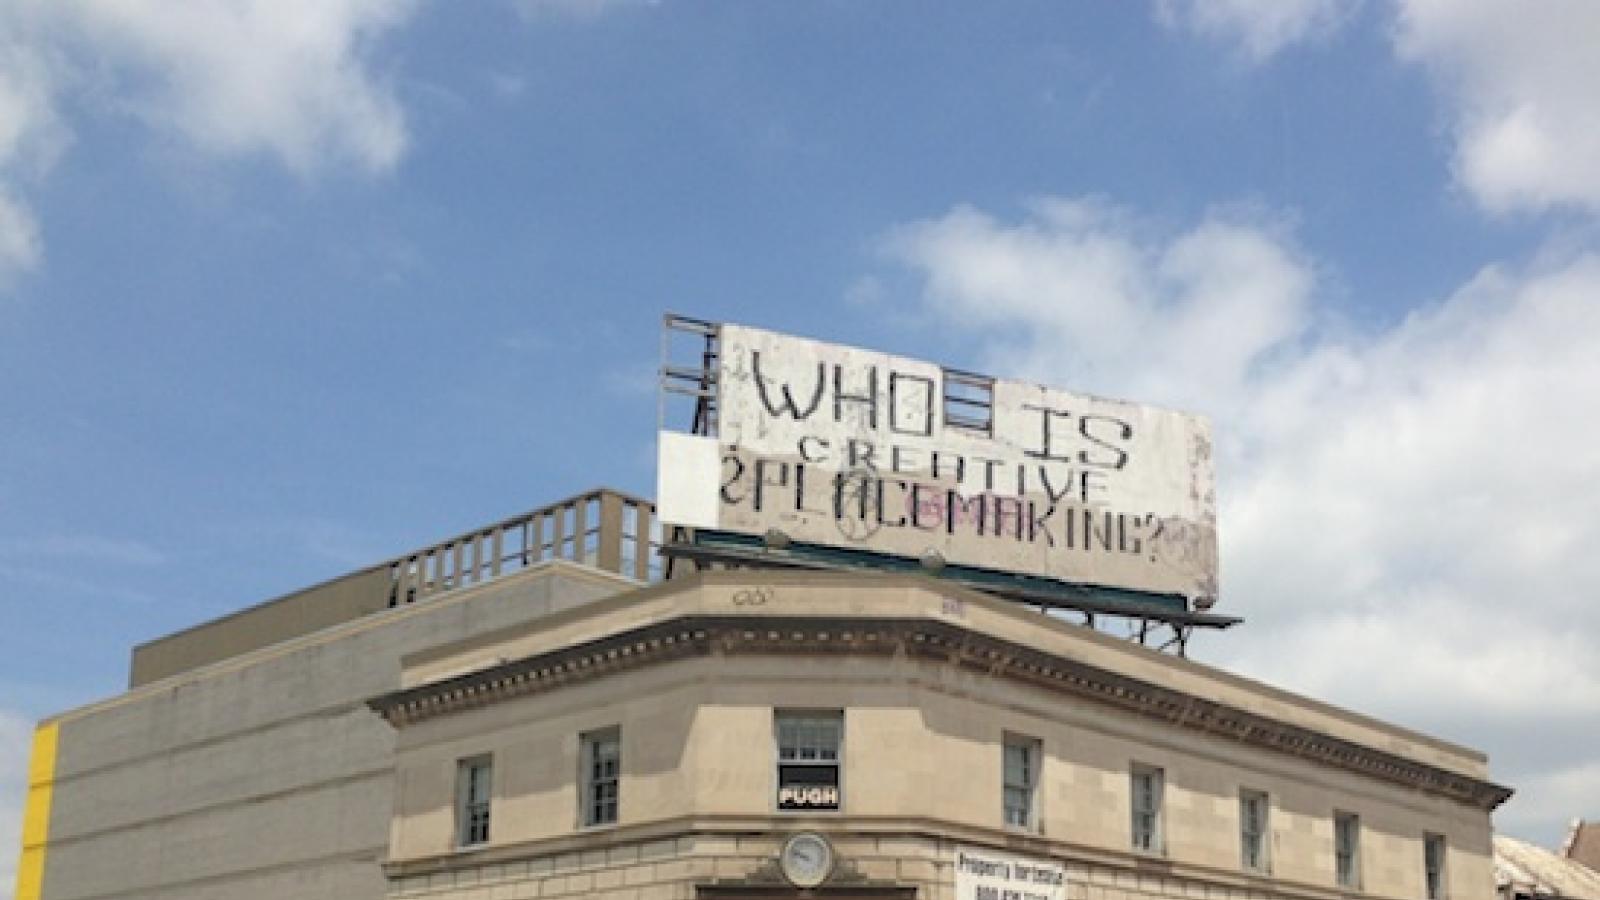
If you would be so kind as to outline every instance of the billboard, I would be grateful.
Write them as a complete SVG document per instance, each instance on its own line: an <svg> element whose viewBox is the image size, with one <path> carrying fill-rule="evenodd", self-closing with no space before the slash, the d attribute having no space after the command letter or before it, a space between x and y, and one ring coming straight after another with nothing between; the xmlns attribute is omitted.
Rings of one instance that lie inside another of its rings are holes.
<svg viewBox="0 0 1600 900"><path fill-rule="evenodd" d="M714 436L661 434L657 498L663 523L758 536L776 528L792 542L910 558L939 557L945 564L1186 598L1202 609L1209 606L1217 591L1214 482L1209 424L1199 416L1029 384L956 372L922 361L724 323L718 331Z"/></svg>

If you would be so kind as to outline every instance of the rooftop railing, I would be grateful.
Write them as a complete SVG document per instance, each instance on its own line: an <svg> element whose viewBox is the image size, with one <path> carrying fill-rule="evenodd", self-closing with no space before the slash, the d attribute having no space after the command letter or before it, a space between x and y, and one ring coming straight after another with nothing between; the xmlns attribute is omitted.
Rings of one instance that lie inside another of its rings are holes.
<svg viewBox="0 0 1600 900"><path fill-rule="evenodd" d="M417 601L435 593L478 583L551 559L566 559L643 581L654 580L658 575L653 502L606 489L598 489L449 539L388 562L390 577L389 607Z"/></svg>
<svg viewBox="0 0 1600 900"><path fill-rule="evenodd" d="M138 646L133 651L129 685L136 686L216 662L381 611L423 601L439 593L491 581L548 560L565 559L647 583L660 577L658 526L652 502L608 489L597 489L495 523Z"/></svg>

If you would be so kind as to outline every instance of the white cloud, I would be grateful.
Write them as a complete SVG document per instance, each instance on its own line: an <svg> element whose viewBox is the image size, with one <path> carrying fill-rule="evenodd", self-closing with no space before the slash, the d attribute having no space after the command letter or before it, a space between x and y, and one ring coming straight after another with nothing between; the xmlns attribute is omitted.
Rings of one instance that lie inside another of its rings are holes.
<svg viewBox="0 0 1600 900"><path fill-rule="evenodd" d="M1548 0L1528 4L1511 0L1394 0L1394 48L1400 59L1424 66L1432 73L1447 101L1456 179L1491 213L1540 212L1563 207L1600 212L1600 103L1594 86L1600 83L1600 55L1592 52L1600 37L1600 5L1590 0ZM1250 61L1260 63L1289 46L1331 34L1350 19L1360 0L1156 0L1156 17L1163 25L1234 45Z"/></svg>
<svg viewBox="0 0 1600 900"><path fill-rule="evenodd" d="M124 107L158 128L172 128L202 150L228 156L267 153L298 172L308 172L330 163L350 163L377 173L394 167L406 145L404 116L391 86L371 66L373 42L409 18L416 3L387 0L201 0L176 6L159 0L80 1L49 4L42 16L67 46L111 63L123 78L118 93Z"/></svg>
<svg viewBox="0 0 1600 900"><path fill-rule="evenodd" d="M1600 38L1600 5L1588 0L1544 0L1535 4L1492 0L1462 3L1457 0L1400 0L1395 48L1402 58L1423 64L1433 72L1450 100L1456 144L1455 170L1459 180L1485 208L1495 212L1540 211L1565 205L1600 212L1600 57L1593 50Z"/></svg>
<svg viewBox="0 0 1600 900"><path fill-rule="evenodd" d="M51 97L50 80L44 58L29 44L15 12L0 11L0 290L18 274L37 266L42 254L37 223L31 211L15 195L15 182L41 175L54 160L64 141L64 131L55 114Z"/></svg>
<svg viewBox="0 0 1600 900"><path fill-rule="evenodd" d="M67 97L89 101L82 106L135 117L162 135L175 135L205 154L231 158L266 156L305 176L331 166L348 166L371 173L387 172L399 161L408 142L404 114L392 86L373 63L375 42L410 18L416 0L196 0L183 4L138 0L104 3L87 0L15 0L0 7L0 288L15 274L35 267L43 256L39 227L23 196L22 185L43 177L70 136L60 112Z"/></svg>
<svg viewBox="0 0 1600 900"><path fill-rule="evenodd" d="M5 194L4 189L0 185L0 289L4 288L18 273L34 268L38 263L42 254L37 225L31 212Z"/></svg>
<svg viewBox="0 0 1600 900"><path fill-rule="evenodd" d="M1581 255L1516 269L1489 267L1448 299L1421 307L1393 329L1363 336L1318 325L1317 275L1279 228L1214 216L1177 235L1139 225L1127 212L1085 201L1050 201L1022 222L1003 222L966 207L894 231L889 253L924 279L923 304L979 341L990 370L1213 413L1218 438L1222 598L1219 608L1248 618L1237 632L1200 638L1196 651L1231 668L1344 705L1475 742L1517 768L1495 770L1513 783L1533 775L1524 736L1547 728L1581 732L1564 764L1575 765L1600 735L1600 605L1600 505L1593 499L1600 480L1600 419L1589 413L1600 388L1600 256ZM1543 814L1554 821L1576 809L1600 807L1600 786L1590 780Z"/></svg>
<svg viewBox="0 0 1600 900"><path fill-rule="evenodd" d="M0 8L0 168L13 167L23 171L37 173L48 168L63 143L64 133L54 108L52 76L48 49L42 42L34 22L17 7Z"/></svg>
<svg viewBox="0 0 1600 900"><path fill-rule="evenodd" d="M1270 351L1298 336L1308 323L1312 273L1274 223L1246 215L1217 213L1182 235L1164 235L1101 201L1051 199L1035 203L1027 220L1007 225L969 207L959 207L942 218L908 225L893 232L886 243L889 254L927 275L927 301L944 315L988 329L997 342L990 355L1008 370L1028 375L1063 377L1089 390L1113 393L1127 389L1194 402L1238 395L1252 366L1265 362ZM1027 330L1008 327L1026 322Z"/></svg>
<svg viewBox="0 0 1600 900"><path fill-rule="evenodd" d="M0 708L0 896L9 897L16 880L17 856L21 841L21 823L26 784L26 777L34 725L22 715Z"/></svg>
<svg viewBox="0 0 1600 900"><path fill-rule="evenodd" d="M1233 44L1250 61L1260 63L1290 45L1327 36L1337 30L1349 17L1358 5L1358 0L1157 0L1155 9L1158 21L1170 28L1186 29L1211 39Z"/></svg>
<svg viewBox="0 0 1600 900"><path fill-rule="evenodd" d="M1600 390L1600 304L1600 259L1587 255L1547 269L1519 273L1489 268L1443 304L1414 313L1402 326L1364 341L1326 342L1288 368L1281 379L1257 385L1244 421L1253 456L1239 462L1222 524L1228 580L1244 611L1261 626L1231 642L1242 665L1315 694L1350 698L1410 721L1487 722L1533 711L1550 720L1600 721L1600 650L1589 638L1600 626L1592 598L1600 593L1600 512L1592 493L1600 478L1600 421L1582 413Z"/></svg>

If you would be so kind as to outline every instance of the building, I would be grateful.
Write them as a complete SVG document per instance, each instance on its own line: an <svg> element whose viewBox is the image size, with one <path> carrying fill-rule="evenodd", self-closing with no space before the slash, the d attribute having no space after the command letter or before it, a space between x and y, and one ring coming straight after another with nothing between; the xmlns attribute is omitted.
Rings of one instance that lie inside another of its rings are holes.
<svg viewBox="0 0 1600 900"><path fill-rule="evenodd" d="M1493 844L1496 888L1501 900L1600 900L1600 873L1574 858L1570 852L1571 837L1564 852L1556 853L1505 835L1496 835Z"/></svg>
<svg viewBox="0 0 1600 900"><path fill-rule="evenodd" d="M366 707L367 700L400 684L401 656L636 588L648 577L650 504L612 491L597 491L518 516L134 648L129 689L117 697L49 718L36 730L19 868L17 900L110 898L186 900L382 898L392 793L393 731Z"/></svg>
<svg viewBox="0 0 1600 900"><path fill-rule="evenodd" d="M791 897L806 875L786 876L784 848L793 835L819 835L824 843L821 883L807 897L1060 897L1091 900L1366 896L1487 900L1493 892L1488 811L1508 793L1485 780L1485 758L1474 752L1050 618L1016 604L922 576L712 571L596 601L532 623L407 657L403 686L372 703L397 728L395 814L386 866L391 897ZM1023 864L1034 869L1004 892L1005 879L982 874Z"/></svg>
<svg viewBox="0 0 1600 900"><path fill-rule="evenodd" d="M609 896L777 896L789 886L778 863L784 840L801 831L824 838L833 862L815 896L950 897L998 864L1033 863L1075 900L1374 896L1407 900L1486 900L1492 892L1489 811L1509 793L1489 782L1483 755L1040 614L1037 610L924 575L753 571L706 572L652 584L599 566L641 574L638 524L649 520L647 503L602 491L517 518L136 649L129 692L42 723L21 898L303 898Z"/></svg>
<svg viewBox="0 0 1600 900"><path fill-rule="evenodd" d="M603 489L512 518L136 648L127 693L42 722L34 744L18 900L294 900L809 897L944 900L1491 900L1495 891L1490 812L1511 793L1492 781L1483 754L1186 660L1181 654L1193 629L1237 622L1209 611L1217 589L1208 425L1194 418L736 328L691 322L706 369L663 368L697 386L696 434L663 439L663 507ZM1096 629L1109 617L1130 625L1133 641Z"/></svg>
<svg viewBox="0 0 1600 900"><path fill-rule="evenodd" d="M1585 865L1600 873L1600 823L1590 822L1580 818L1572 820L1561 850L1562 856Z"/></svg>

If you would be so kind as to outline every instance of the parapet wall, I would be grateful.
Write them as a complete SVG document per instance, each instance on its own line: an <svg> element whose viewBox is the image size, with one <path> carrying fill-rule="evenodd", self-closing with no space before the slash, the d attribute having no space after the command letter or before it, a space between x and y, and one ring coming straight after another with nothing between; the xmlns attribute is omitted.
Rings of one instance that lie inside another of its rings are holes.
<svg viewBox="0 0 1600 900"><path fill-rule="evenodd" d="M495 580L548 559L567 559L643 582L651 578L655 557L650 536L654 507L650 502L602 487L525 513L138 646L132 655L129 686L133 688L392 608L420 601L434 594Z"/></svg>

